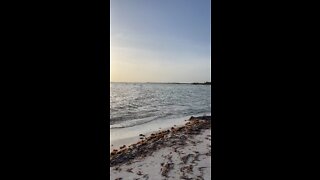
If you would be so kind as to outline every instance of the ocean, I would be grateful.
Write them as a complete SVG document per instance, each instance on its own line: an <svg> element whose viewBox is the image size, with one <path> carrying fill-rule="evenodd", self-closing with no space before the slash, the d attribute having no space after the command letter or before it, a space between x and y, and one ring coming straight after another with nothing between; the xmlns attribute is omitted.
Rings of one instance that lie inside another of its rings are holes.
<svg viewBox="0 0 320 180"><path fill-rule="evenodd" d="M152 83L111 83L110 90L110 129L121 128L125 128L144 124L153 121L173 119L190 116L205 115L211 115L211 85L174 84Z"/></svg>

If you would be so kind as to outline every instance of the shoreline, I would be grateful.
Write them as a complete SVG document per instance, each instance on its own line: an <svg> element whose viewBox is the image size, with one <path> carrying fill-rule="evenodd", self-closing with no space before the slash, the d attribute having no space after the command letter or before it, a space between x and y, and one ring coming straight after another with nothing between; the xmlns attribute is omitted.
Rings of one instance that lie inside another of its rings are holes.
<svg viewBox="0 0 320 180"><path fill-rule="evenodd" d="M174 126L168 129L162 130L158 132L149 134L140 134L140 141L137 142L130 145L124 145L119 148L112 151L110 155L110 173L111 177L118 180L123 179L133 179L137 178L148 179L150 177L158 179L164 178L169 179L210 179L211 177L210 171L211 167L211 116L202 116L198 117L192 117L188 120L184 121L185 125Z"/></svg>
<svg viewBox="0 0 320 180"><path fill-rule="evenodd" d="M172 127L185 125L185 124L190 117L190 114L189 116L185 116L176 118L168 119L161 119L153 121L152 121L134 126L122 128L110 128L110 144L109 148L111 153L112 149L118 149L122 146L125 145L129 145L137 142L141 140L139 134L143 134L147 136L151 135L152 133L156 133L161 131L170 129ZM208 113L201 113L193 115L196 117L199 116L211 116L211 112L206 112Z"/></svg>
<svg viewBox="0 0 320 180"><path fill-rule="evenodd" d="M117 83L132 84L177 84L192 85L211 85L211 82L203 82L205 83L199 82L192 82L186 83L182 82L178 83L180 82L110 82L113 83Z"/></svg>

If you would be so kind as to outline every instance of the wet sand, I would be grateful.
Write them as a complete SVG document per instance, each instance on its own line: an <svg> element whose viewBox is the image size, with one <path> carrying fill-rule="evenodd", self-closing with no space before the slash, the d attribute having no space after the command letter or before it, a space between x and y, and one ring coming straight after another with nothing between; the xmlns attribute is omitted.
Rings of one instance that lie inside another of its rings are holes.
<svg viewBox="0 0 320 180"><path fill-rule="evenodd" d="M128 146L124 144L120 149L115 149L111 152L110 161L110 173L111 179L164 179L211 179L211 116L203 116L201 117L192 117L187 121L185 121L185 125L173 126L172 128L149 134L151 135L140 134L141 141Z"/></svg>

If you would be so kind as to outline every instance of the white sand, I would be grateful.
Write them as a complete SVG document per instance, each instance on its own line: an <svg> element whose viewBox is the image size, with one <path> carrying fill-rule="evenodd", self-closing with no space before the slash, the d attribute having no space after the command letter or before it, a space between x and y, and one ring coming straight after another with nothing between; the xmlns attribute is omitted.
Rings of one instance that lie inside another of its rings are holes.
<svg viewBox="0 0 320 180"><path fill-rule="evenodd" d="M203 179L207 180L211 179L211 129L207 129L209 130L204 130L202 134L197 135L192 138L188 138L187 145L183 146L173 145L175 146L163 148L155 152L150 156L143 158L137 159L131 164L125 164L117 166L110 168L110 178L113 180L120 178L123 180L146 179L155 180L170 179L183 179L182 177L202 180ZM168 171L167 177L162 175L161 167L162 169L161 163L172 163L172 169ZM190 157L185 164L181 158L189 154ZM185 121L181 121L181 125L185 123ZM140 128L139 132L142 133Z"/></svg>

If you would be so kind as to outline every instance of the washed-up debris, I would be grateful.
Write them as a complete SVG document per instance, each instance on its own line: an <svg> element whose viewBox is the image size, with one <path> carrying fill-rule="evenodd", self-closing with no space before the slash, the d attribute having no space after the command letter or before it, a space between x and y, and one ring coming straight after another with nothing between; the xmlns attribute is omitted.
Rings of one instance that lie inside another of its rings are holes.
<svg viewBox="0 0 320 180"><path fill-rule="evenodd" d="M128 171L127 172L133 173L132 169L134 168L130 168L126 170Z"/></svg>
<svg viewBox="0 0 320 180"><path fill-rule="evenodd" d="M193 165L188 165L190 166L185 166L181 168L180 169L181 172L186 173L192 173L193 171Z"/></svg>
<svg viewBox="0 0 320 180"><path fill-rule="evenodd" d="M211 116L204 116L200 117L191 117L188 122L184 126L180 127L172 127L171 130L165 130L154 133L147 137L146 135L140 134L141 139L139 142L132 144L127 147L126 145L121 146L119 150L115 149L111 152L110 157L110 166L112 167L119 164L128 163L133 160L137 158L142 158L150 155L154 152L161 148L166 147L170 147L176 145L183 146L187 144L187 140L194 135L200 134L203 129L207 129L211 128ZM176 148L174 152L177 152Z"/></svg>
<svg viewBox="0 0 320 180"><path fill-rule="evenodd" d="M120 167L116 167L116 168L113 169L120 172L121 170L121 168Z"/></svg>
<svg viewBox="0 0 320 180"><path fill-rule="evenodd" d="M187 163L189 158L195 155L191 154L188 154L188 155L181 157L181 159L185 165Z"/></svg>
<svg viewBox="0 0 320 180"><path fill-rule="evenodd" d="M173 169L174 165L174 163L168 162L170 163L166 163L161 169L161 175L167 177L168 177L168 174L171 169Z"/></svg>

